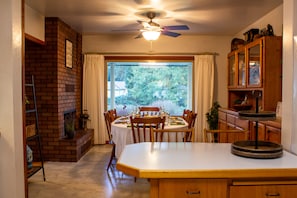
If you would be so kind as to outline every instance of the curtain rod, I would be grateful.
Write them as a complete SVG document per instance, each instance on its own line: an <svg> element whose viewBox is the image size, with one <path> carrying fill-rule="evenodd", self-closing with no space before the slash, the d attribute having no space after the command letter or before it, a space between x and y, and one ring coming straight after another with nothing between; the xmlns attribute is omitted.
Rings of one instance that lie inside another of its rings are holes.
<svg viewBox="0 0 297 198"><path fill-rule="evenodd" d="M166 55L173 56L171 55L182 56L188 56L193 55L191 56L198 55L214 55L216 56L220 54L216 52L202 52L192 53L194 52L186 53L156 53L152 52L144 53L136 53L126 52L128 53L120 52L87 52L82 54L90 54L107 55L139 55L154 55L159 56Z"/></svg>

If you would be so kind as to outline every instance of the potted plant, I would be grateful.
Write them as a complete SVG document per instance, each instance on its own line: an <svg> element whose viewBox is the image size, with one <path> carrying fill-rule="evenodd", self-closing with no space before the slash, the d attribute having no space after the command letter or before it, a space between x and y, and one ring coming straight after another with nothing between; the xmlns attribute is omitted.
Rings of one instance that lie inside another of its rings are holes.
<svg viewBox="0 0 297 198"><path fill-rule="evenodd" d="M211 108L208 113L206 113L207 120L209 127L210 130L214 130L218 129L218 110L220 107L219 103L217 101L215 102L214 102ZM218 137L217 133L214 133L214 142L218 142Z"/></svg>
<svg viewBox="0 0 297 198"><path fill-rule="evenodd" d="M218 129L218 109L221 107L217 101L215 101L212 106L210 110L206 114L207 120L209 127L210 130L214 130Z"/></svg>

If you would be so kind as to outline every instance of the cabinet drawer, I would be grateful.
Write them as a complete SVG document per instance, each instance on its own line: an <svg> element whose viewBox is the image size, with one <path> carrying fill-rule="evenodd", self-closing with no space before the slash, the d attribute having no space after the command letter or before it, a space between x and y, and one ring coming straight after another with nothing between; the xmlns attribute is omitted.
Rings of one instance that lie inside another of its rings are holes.
<svg viewBox="0 0 297 198"><path fill-rule="evenodd" d="M159 182L159 197L182 198L210 198L208 197L215 198L227 198L227 182L226 180L218 179L161 179Z"/></svg>
<svg viewBox="0 0 297 198"><path fill-rule="evenodd" d="M297 194L297 185L258 185L256 186L230 186L230 198L292 198L292 196Z"/></svg>
<svg viewBox="0 0 297 198"><path fill-rule="evenodd" d="M236 126L240 127L242 129L248 130L249 128L249 120L243 120L237 117L236 118Z"/></svg>
<svg viewBox="0 0 297 198"><path fill-rule="evenodd" d="M236 125L235 124L236 117L232 115L227 114L227 122L231 124L232 124Z"/></svg>
<svg viewBox="0 0 297 198"><path fill-rule="evenodd" d="M218 111L218 118L221 120L226 121L226 115L228 114L224 113L226 112Z"/></svg>
<svg viewBox="0 0 297 198"><path fill-rule="evenodd" d="M275 127L267 126L266 127L265 131L266 133L266 140L272 142L280 144L281 142L281 129Z"/></svg>

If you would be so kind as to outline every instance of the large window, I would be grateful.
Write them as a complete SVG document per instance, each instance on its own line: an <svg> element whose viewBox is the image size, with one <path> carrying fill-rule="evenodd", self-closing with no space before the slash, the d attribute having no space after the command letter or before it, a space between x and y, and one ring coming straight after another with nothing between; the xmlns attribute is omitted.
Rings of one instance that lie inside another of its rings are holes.
<svg viewBox="0 0 297 198"><path fill-rule="evenodd" d="M176 62L168 61L139 61L135 62L107 61L107 101L108 109L116 108L119 115L126 115L130 113L140 106L159 106L172 115L181 115L184 108L191 108L192 104L192 69L193 61L174 61Z"/></svg>

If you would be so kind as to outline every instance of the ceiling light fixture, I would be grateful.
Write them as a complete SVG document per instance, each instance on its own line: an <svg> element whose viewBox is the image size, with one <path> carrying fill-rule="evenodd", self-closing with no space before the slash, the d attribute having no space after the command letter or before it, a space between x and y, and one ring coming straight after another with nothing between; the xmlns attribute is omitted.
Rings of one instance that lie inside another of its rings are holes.
<svg viewBox="0 0 297 198"><path fill-rule="evenodd" d="M145 39L149 41L153 41L158 39L161 33L161 31L145 30L146 31L142 31L142 34Z"/></svg>

